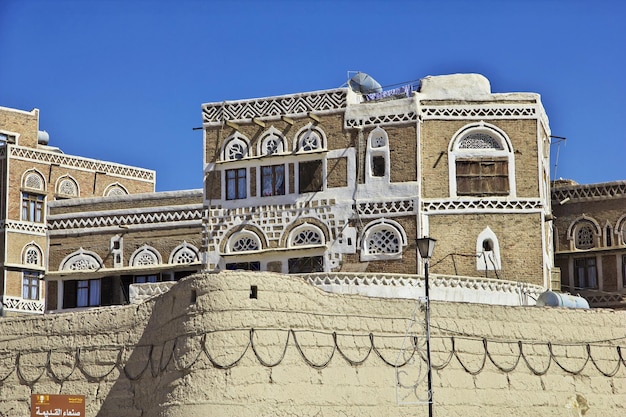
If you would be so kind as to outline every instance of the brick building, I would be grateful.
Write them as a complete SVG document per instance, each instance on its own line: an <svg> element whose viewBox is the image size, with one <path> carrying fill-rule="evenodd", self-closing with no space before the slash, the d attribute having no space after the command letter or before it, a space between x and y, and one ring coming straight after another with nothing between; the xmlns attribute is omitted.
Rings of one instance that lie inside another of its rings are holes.
<svg viewBox="0 0 626 417"><path fill-rule="evenodd" d="M39 129L39 112L36 108L30 112L0 107L0 219L1 223L0 254L1 273L0 290L3 312L29 312L40 313L44 311L45 287L41 281L48 268L47 207L52 201L92 196L113 196L137 193L155 192L155 171L63 154L61 150L48 144L48 133Z"/></svg>
<svg viewBox="0 0 626 417"><path fill-rule="evenodd" d="M47 222L49 243L48 270L45 277L48 290L46 311L54 311L95 306L128 304L133 297L132 291L149 291L148 295L168 290L171 283L201 270L201 249L203 206L201 189L184 191L165 192L56 201L50 204ZM156 285L133 285L149 283Z"/></svg>
<svg viewBox="0 0 626 417"><path fill-rule="evenodd" d="M553 181L552 200L555 217L555 263L561 270L561 285L564 290L575 294L579 294L588 300L591 307L626 308L626 181L619 181L595 184L580 184L567 180Z"/></svg>
<svg viewBox="0 0 626 417"><path fill-rule="evenodd" d="M553 270L549 182L549 125L538 94L528 93L492 94L488 79L476 74L459 74L424 78L414 93L408 85L396 94L363 95L347 88L256 99L203 104L205 179L207 270L242 269L291 273L348 272L414 274L422 267L416 256L415 239L428 235L438 240L430 271L439 274L523 282L550 288Z"/></svg>

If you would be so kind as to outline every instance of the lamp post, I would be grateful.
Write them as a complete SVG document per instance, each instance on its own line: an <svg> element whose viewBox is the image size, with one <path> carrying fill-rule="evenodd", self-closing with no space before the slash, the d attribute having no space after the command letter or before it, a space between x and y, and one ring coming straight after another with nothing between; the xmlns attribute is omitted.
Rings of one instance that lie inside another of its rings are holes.
<svg viewBox="0 0 626 417"><path fill-rule="evenodd" d="M416 242L420 256L424 260L425 289L426 311L425 310L426 320L426 336L427 374L428 409L428 413L429 417L433 417L433 402L432 379L431 354L430 343L430 308L429 285L429 260L433 254L436 241L435 239L424 236L426 237L416 239Z"/></svg>

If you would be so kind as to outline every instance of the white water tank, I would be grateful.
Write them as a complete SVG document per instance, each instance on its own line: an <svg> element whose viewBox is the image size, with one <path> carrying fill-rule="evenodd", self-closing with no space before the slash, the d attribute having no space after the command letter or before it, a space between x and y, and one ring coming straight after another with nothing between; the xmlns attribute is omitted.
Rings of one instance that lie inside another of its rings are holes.
<svg viewBox="0 0 626 417"><path fill-rule="evenodd" d="M551 291L546 291L539 296L536 303L537 306L563 307L572 308L578 308L589 309L589 305L587 301L582 297L564 293L560 293Z"/></svg>

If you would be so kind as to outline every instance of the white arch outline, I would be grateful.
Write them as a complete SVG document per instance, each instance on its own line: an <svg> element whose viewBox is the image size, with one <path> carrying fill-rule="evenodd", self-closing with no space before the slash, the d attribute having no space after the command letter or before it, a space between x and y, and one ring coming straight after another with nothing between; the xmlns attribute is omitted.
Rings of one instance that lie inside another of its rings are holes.
<svg viewBox="0 0 626 417"><path fill-rule="evenodd" d="M477 271L488 271L501 270L501 260L499 242L497 237L490 227L486 227L478 236L476 242L476 265ZM485 251L483 244L486 241L490 241L492 245L492 251Z"/></svg>
<svg viewBox="0 0 626 417"><path fill-rule="evenodd" d="M147 254L151 255L156 262L148 265L158 265L162 264L162 259L161 255L158 250L151 246L144 244L133 253L130 258L129 262L129 266L143 266L147 264L138 264L139 258L142 254Z"/></svg>
<svg viewBox="0 0 626 417"><path fill-rule="evenodd" d="M403 248L407 245L407 235L402 226L398 222L384 218L369 223L362 231L360 239L361 246L360 257L361 261L378 260L401 259L402 257ZM399 238L399 248L398 252L391 253L373 254L369 253L369 249L367 243L368 238L371 234L384 229L392 229Z"/></svg>
<svg viewBox="0 0 626 417"><path fill-rule="evenodd" d="M458 157L469 158L477 158L486 156L491 157L506 157L508 162L508 171L509 193L505 196L496 196L499 197L516 197L515 159L511 140L503 130L496 126L482 121L476 123L472 123L464 126L455 132L450 141L448 147L449 190L450 196L454 198L458 197L457 192L456 169L456 161ZM483 133L488 135L499 141L502 146L503 150L485 149L474 149L470 150L458 148L460 141L469 135L476 133Z"/></svg>

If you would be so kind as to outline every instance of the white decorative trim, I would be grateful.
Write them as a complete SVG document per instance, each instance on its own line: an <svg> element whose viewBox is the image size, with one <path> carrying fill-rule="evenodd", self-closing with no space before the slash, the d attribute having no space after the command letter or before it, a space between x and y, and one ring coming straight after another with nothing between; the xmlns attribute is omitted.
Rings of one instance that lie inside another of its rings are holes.
<svg viewBox="0 0 626 417"><path fill-rule="evenodd" d="M3 221L5 222L0 222L0 228L3 230L8 230L14 232L30 234L35 234L41 236L46 236L47 231L47 227L45 224L29 222L18 221L8 220Z"/></svg>
<svg viewBox="0 0 626 417"><path fill-rule="evenodd" d="M153 210L142 213L136 213L136 210L128 210L125 214L123 210L116 211L114 215L109 211L88 213L88 217L83 217L77 218L75 214L57 215L49 216L48 221L48 226L50 231L73 229L113 227L136 225L148 225L177 223L185 221L190 221L200 225L204 215L204 209L197 207L186 209L174 209L171 207L165 207L157 210Z"/></svg>
<svg viewBox="0 0 626 417"><path fill-rule="evenodd" d="M423 211L431 214L435 214L439 213L444 214L473 211L485 211L492 212L496 211L515 212L534 212L541 211L543 207L541 200L535 199L512 200L504 199L485 199L475 200L438 200L422 201Z"/></svg>
<svg viewBox="0 0 626 417"><path fill-rule="evenodd" d="M69 255L64 258L59 267L59 271L83 271L88 270L92 271L97 270L103 267L103 262L99 255L92 251L87 251L82 248Z"/></svg>
<svg viewBox="0 0 626 417"><path fill-rule="evenodd" d="M417 203L413 200L384 200L380 200L375 202L371 201L365 202L359 202L355 203L354 208L358 213L360 217L374 217L378 218L382 216L398 215L415 214L417 211Z"/></svg>
<svg viewBox="0 0 626 417"><path fill-rule="evenodd" d="M155 297L168 292L176 283L175 281L165 281L163 282L151 283L131 284L129 287L129 298L131 304L138 304L146 301L151 298Z"/></svg>
<svg viewBox="0 0 626 417"><path fill-rule="evenodd" d="M589 184L569 186L552 187L552 200L558 202L562 201L568 198L571 200L594 200L612 198L621 198L626 197L626 181L615 181L617 182L594 184Z"/></svg>
<svg viewBox="0 0 626 417"><path fill-rule="evenodd" d="M4 295L2 299L3 309L6 311L37 313L43 314L45 307L45 301L39 300L32 300L24 299L20 297L13 297Z"/></svg>
<svg viewBox="0 0 626 417"><path fill-rule="evenodd" d="M537 118L537 105L486 105L482 106L470 105L448 105L443 106L425 106L421 107L420 115L422 119L444 119L448 120L453 119L506 119L515 118L519 119L526 118Z"/></svg>
<svg viewBox="0 0 626 417"><path fill-rule="evenodd" d="M279 118L283 116L289 116L304 115L312 111L317 113L343 109L347 106L347 98L348 92L346 88L339 89L263 98L261 99L228 101L203 104L202 109L203 123L208 126L219 125L226 121L249 121L253 118Z"/></svg>
<svg viewBox="0 0 626 417"><path fill-rule="evenodd" d="M536 305L535 301L546 289L541 286L522 282L476 277L448 276L435 274L430 274L429 279L430 296L432 300L474 302L505 305ZM409 298L414 299L424 295L424 280L416 275L357 273L313 273L301 275L308 283L329 292L340 293L354 293L378 297Z"/></svg>
<svg viewBox="0 0 626 417"><path fill-rule="evenodd" d="M112 175L146 181L154 183L156 174L154 170L147 170L118 164L110 163L84 158L75 157L57 153L47 152L30 148L15 146L10 146L10 156L12 157L38 161L80 169L92 171L105 172L109 175Z"/></svg>
<svg viewBox="0 0 626 417"><path fill-rule="evenodd" d="M409 122L415 122L419 119L416 111L407 111L409 112L393 113L388 113L379 115L375 115L367 117L350 119L346 118L344 122L346 128L356 128L370 126L405 124Z"/></svg>

